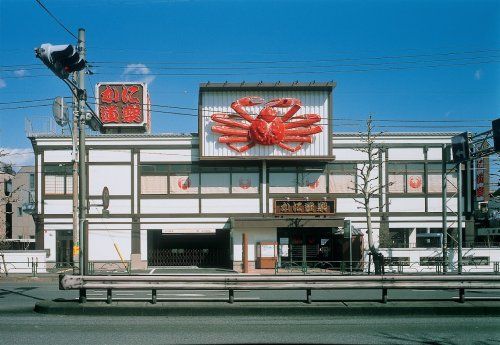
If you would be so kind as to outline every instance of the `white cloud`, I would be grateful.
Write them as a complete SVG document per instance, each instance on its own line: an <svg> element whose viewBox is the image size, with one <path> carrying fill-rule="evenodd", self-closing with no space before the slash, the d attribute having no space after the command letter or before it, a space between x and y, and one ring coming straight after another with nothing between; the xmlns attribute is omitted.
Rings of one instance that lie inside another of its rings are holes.
<svg viewBox="0 0 500 345"><path fill-rule="evenodd" d="M6 82L2 79L0 77L0 89L3 88L5 88L7 86Z"/></svg>
<svg viewBox="0 0 500 345"><path fill-rule="evenodd" d="M15 76L19 77L23 77L27 75L28 74L27 70L23 69L18 69L20 70L15 70L14 72Z"/></svg>
<svg viewBox="0 0 500 345"><path fill-rule="evenodd" d="M481 79L483 75L483 70L481 69L479 69L475 71L474 74L474 78L475 80L479 80Z"/></svg>
<svg viewBox="0 0 500 345"><path fill-rule="evenodd" d="M124 70L123 75L127 81L135 81L144 82L148 84L151 84L155 78L155 76L150 75L151 71L146 65L141 63L135 64L128 64Z"/></svg>
<svg viewBox="0 0 500 345"><path fill-rule="evenodd" d="M7 164L12 164L14 169L16 171L23 166L30 166L34 165L34 154L32 148L14 148L0 147L0 152L2 152L2 156L0 157L0 161Z"/></svg>

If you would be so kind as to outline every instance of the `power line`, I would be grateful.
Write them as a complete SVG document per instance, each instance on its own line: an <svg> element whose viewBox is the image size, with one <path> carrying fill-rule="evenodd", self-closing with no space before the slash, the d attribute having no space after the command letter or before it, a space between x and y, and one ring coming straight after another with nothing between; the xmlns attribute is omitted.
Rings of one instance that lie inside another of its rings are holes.
<svg viewBox="0 0 500 345"><path fill-rule="evenodd" d="M410 66L390 66L382 68L336 69L307 71L309 70L273 72L262 71L258 72L230 73L226 72L222 73L188 73L184 72L168 73L139 73L141 72L127 73L126 75L132 75L144 77L151 76L180 77L220 77L235 76L258 75L313 75L317 74L346 73L358 73L382 71L401 70L407 70L423 68L457 67L471 65L476 65L496 63L500 62L498 59L493 59L486 61L476 61L459 63L441 64L416 65ZM50 74L39 74L35 75L15 76L4 76L3 79L15 79L42 77L53 76ZM116 75L116 73L100 72L94 72L93 75ZM309 66L298 67L301 68Z"/></svg>
<svg viewBox="0 0 500 345"><path fill-rule="evenodd" d="M54 20L68 33L76 39L78 40L78 37L73 34L65 25L48 10L43 4L40 0L35 0Z"/></svg>
<svg viewBox="0 0 500 345"><path fill-rule="evenodd" d="M438 62L460 61L467 60L490 59L500 58L500 55L492 55L494 56L474 57L453 58L447 59L432 59L408 61L394 61L355 63L328 65L314 65L310 64L302 66L279 65L253 66L243 66L231 67L223 66L219 67L211 66L207 67L201 66L181 66L183 67L172 66L166 67L161 65L153 68L160 70L254 70L277 69L287 69L310 68L326 68L349 67L378 66L392 65L394 66L408 64L418 64ZM109 66L91 65L91 67L99 69L100 68L110 69L125 68L130 67L127 65L115 65ZM147 68L138 66L136 69ZM320 62L318 61L310 61L310 63Z"/></svg>
<svg viewBox="0 0 500 345"><path fill-rule="evenodd" d="M442 56L465 54L480 53L493 52L498 53L500 49L489 49L485 50L461 51L456 51L440 53L425 54L403 55L376 56L360 57L339 58L325 59L303 60L256 60L252 61L247 60L241 61L202 61L188 62L184 61L180 62L175 61L165 62L144 62L142 63L152 65L157 64L163 65L168 64L188 65L191 64L216 65L239 64L264 64L287 63L304 63L327 62L349 61L370 60L399 59L403 59L423 57ZM130 64L126 61L111 61L91 61L88 63L114 64L118 63L123 64Z"/></svg>

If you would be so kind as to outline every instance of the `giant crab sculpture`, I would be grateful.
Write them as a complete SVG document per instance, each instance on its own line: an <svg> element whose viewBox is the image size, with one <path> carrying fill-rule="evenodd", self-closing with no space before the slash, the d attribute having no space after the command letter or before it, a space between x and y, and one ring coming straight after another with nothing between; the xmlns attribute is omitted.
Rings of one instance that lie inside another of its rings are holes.
<svg viewBox="0 0 500 345"><path fill-rule="evenodd" d="M222 134L218 139L219 143L224 143L231 149L240 153L245 152L257 144L270 146L277 145L283 149L293 152L300 150L305 143L312 143L314 134L322 132L322 127L313 124L320 122L321 118L318 114L306 114L294 117L301 107L301 100L294 98L281 98L273 99L265 103L258 115L254 117L243 108L262 104L266 101L261 97L244 97L233 102L230 107L238 114L218 113L212 114L211 119L222 125L213 125L211 128L214 133ZM280 116L277 108L290 108ZM297 143L294 147L289 143ZM238 147L238 143L244 144Z"/></svg>

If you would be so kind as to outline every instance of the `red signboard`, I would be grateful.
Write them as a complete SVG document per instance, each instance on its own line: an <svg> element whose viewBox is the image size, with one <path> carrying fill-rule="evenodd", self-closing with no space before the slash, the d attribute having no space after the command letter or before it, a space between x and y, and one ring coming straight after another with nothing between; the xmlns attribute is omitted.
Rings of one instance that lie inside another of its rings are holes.
<svg viewBox="0 0 500 345"><path fill-rule="evenodd" d="M147 131L149 128L150 106L150 102L146 84L135 82L119 82L115 83L98 83L96 86L96 92L98 96L98 100L96 109L100 119L105 127L144 127Z"/></svg>

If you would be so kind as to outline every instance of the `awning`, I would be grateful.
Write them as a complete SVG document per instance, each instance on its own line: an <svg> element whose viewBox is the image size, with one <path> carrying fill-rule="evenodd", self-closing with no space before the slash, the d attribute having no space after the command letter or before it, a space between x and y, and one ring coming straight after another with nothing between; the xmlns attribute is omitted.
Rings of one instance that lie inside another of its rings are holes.
<svg viewBox="0 0 500 345"><path fill-rule="evenodd" d="M232 229L264 228L291 228L314 227L344 227L344 218L339 217L337 218L327 217L323 218L315 217L295 217L291 218L279 217L230 217Z"/></svg>

